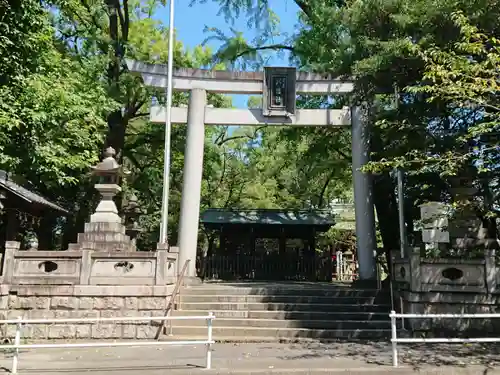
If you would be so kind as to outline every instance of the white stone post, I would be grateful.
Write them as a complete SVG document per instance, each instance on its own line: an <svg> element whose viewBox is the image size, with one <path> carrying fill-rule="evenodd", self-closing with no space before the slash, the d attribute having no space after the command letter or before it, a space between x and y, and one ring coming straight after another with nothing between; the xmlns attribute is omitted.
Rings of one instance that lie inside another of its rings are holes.
<svg viewBox="0 0 500 375"><path fill-rule="evenodd" d="M485 249L484 253L485 257L485 269L486 281L487 293L495 293L497 288L497 280L496 276L497 274L496 257L496 253L495 249Z"/></svg>
<svg viewBox="0 0 500 375"><path fill-rule="evenodd" d="M187 259L191 260L185 276L190 277L196 277L196 259L200 209L201 187L203 168L204 145L205 131L204 117L207 97L205 89L193 89L190 94L187 124L187 139L185 149L183 180L179 233L179 270L181 270Z"/></svg>
<svg viewBox="0 0 500 375"><path fill-rule="evenodd" d="M90 284L90 280L92 268L92 258L93 250L86 249L82 249L82 262L80 272L80 285L86 285Z"/></svg>
<svg viewBox="0 0 500 375"><path fill-rule="evenodd" d="M20 247L21 243L17 241L5 241L5 252L3 262L3 283L7 284L11 283L14 274L15 260L15 254L20 251Z"/></svg>
<svg viewBox="0 0 500 375"><path fill-rule="evenodd" d="M420 292L422 288L421 275L421 263L420 248L418 247L414 247L409 255L410 271L410 292Z"/></svg>
<svg viewBox="0 0 500 375"><path fill-rule="evenodd" d="M370 129L368 115L368 103L364 103L360 106L352 106L351 111L352 133L352 165L355 208L356 239L357 255L360 280L374 280L377 276L376 274L374 252L376 248L375 223L372 189L371 176L359 170L370 161Z"/></svg>

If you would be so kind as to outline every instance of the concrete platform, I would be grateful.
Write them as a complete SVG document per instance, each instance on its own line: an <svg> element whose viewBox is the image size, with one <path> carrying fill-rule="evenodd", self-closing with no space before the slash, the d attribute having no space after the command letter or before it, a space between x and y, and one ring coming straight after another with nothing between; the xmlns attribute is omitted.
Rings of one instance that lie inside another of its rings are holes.
<svg viewBox="0 0 500 375"><path fill-rule="evenodd" d="M390 345L385 342L359 342L323 344L318 343L294 344L216 344L213 353L213 370L204 370L205 358L205 346L104 348L84 349L45 349L25 351L20 354L19 374L56 375L66 374L77 375L129 375L246 374L272 374L276 375L307 374L334 374L357 375L373 374L402 375L446 375L500 375L500 345L436 345L401 347L400 356L402 367L397 369L391 368L391 356ZM11 365L10 354L3 354L0 360L0 373L7 373Z"/></svg>

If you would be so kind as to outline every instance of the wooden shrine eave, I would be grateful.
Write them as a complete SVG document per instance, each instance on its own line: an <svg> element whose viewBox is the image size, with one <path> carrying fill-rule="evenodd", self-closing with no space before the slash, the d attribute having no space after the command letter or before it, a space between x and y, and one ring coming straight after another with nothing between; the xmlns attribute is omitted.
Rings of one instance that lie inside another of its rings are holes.
<svg viewBox="0 0 500 375"><path fill-rule="evenodd" d="M264 76L262 72L239 72L185 68L179 68L174 70L173 75L173 90L178 91L188 91L194 88L199 88L204 89L210 92L221 93L248 94L261 94L263 91L263 84ZM296 79L296 93L322 94L348 94L354 90L354 81L350 79L340 79L318 74L306 72L297 72ZM152 64L140 62L132 60L127 60L127 65L129 70L141 75L146 85L154 87L163 88L167 87L167 64Z"/></svg>
<svg viewBox="0 0 500 375"><path fill-rule="evenodd" d="M50 210L65 215L71 214L68 211L44 197L20 185L9 179L3 171L0 174L0 190L3 191L6 196L5 202L1 202L10 208L15 208L25 211L23 212L41 211Z"/></svg>
<svg viewBox="0 0 500 375"><path fill-rule="evenodd" d="M333 217L328 211L291 211L271 209L247 210L206 209L201 215L200 220L205 227L213 229L225 227L240 227L244 226L249 227L280 227L284 228L288 227L317 229L319 231L326 231L336 223Z"/></svg>

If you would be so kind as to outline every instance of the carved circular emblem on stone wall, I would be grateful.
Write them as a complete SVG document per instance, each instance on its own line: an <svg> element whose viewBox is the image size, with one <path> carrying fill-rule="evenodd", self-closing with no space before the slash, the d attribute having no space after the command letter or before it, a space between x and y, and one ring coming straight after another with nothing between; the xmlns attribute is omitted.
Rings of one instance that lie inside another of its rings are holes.
<svg viewBox="0 0 500 375"><path fill-rule="evenodd" d="M120 270L124 273L130 272L134 267L135 266L131 263L127 261L122 261L124 262L119 262L114 265L114 269L118 271L119 270Z"/></svg>
<svg viewBox="0 0 500 375"><path fill-rule="evenodd" d="M401 278L405 279L406 273L405 267L402 266L400 269L400 274Z"/></svg>
<svg viewBox="0 0 500 375"><path fill-rule="evenodd" d="M443 270L441 274L443 278L450 279L448 280L455 281L463 277L463 271L459 269L454 267L450 267Z"/></svg>
<svg viewBox="0 0 500 375"><path fill-rule="evenodd" d="M39 262L38 268L42 271L46 273L50 273L56 271L58 268L58 264L52 261L44 261L40 263Z"/></svg>

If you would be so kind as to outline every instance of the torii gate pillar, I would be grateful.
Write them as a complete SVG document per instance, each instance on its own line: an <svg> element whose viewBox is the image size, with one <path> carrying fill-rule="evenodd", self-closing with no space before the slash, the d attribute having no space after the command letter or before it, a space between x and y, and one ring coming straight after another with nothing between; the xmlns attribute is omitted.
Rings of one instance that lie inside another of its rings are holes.
<svg viewBox="0 0 500 375"><path fill-rule="evenodd" d="M371 280L377 278L374 253L377 245L376 242L375 221L371 175L360 171L360 169L370 161L370 125L368 113L368 104L364 103L359 106L354 106L351 108L352 150L352 163L353 183L355 210L356 244L359 269L358 271L360 280Z"/></svg>
<svg viewBox="0 0 500 375"><path fill-rule="evenodd" d="M179 264L181 268L185 264L186 260L191 260L186 270L185 277L196 277L196 262L200 209L201 186L202 182L204 149L205 131L205 109L207 101L207 95L205 89L191 89L189 101L187 123L187 136L184 157L183 184L181 202L181 209L179 231Z"/></svg>

